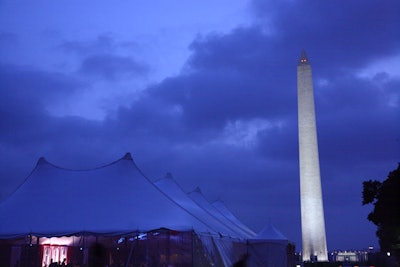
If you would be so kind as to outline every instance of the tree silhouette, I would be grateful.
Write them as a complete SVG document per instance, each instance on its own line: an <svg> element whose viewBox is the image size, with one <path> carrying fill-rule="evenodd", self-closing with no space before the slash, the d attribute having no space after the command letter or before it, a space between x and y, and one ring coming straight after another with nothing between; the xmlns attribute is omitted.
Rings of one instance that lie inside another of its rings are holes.
<svg viewBox="0 0 400 267"><path fill-rule="evenodd" d="M386 180L382 182L370 180L363 182L363 190L362 194L363 200L362 204L373 204L374 208L367 218L377 226L377 230L376 234L379 240L380 248L382 252L391 252L391 254L397 258L397 262L400 263L400 162L397 169L390 172Z"/></svg>

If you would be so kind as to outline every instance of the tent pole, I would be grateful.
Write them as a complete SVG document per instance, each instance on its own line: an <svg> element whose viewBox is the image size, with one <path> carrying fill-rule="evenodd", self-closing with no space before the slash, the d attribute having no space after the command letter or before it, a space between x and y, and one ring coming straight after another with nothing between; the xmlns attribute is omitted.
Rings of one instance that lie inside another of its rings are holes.
<svg viewBox="0 0 400 267"><path fill-rule="evenodd" d="M191 233L192 241L192 243L191 241L192 245L192 266L194 266L194 231L193 230L191 231L192 235Z"/></svg>
<svg viewBox="0 0 400 267"><path fill-rule="evenodd" d="M171 230L168 229L167 232L167 266L170 266L170 239L171 233L170 235Z"/></svg>
<svg viewBox="0 0 400 267"><path fill-rule="evenodd" d="M149 266L149 231L147 234L146 242L145 240L146 248L146 255L145 259L146 261L146 265L145 265L146 267Z"/></svg>
<svg viewBox="0 0 400 267"><path fill-rule="evenodd" d="M137 243L138 238L138 234L135 239L132 243L131 249L130 250L127 261L125 265L125 267L128 267L129 264L132 256L135 243L136 241Z"/></svg>
<svg viewBox="0 0 400 267"><path fill-rule="evenodd" d="M41 266L42 260L40 256L41 256L40 250L41 252L40 247L40 237L38 236L35 237L37 238L36 243L35 253L36 257L35 255L36 261L35 259L36 263L40 263Z"/></svg>
<svg viewBox="0 0 400 267"><path fill-rule="evenodd" d="M87 264L88 262L88 257L86 247L86 234L83 238L83 244L82 248L83 258L82 257L83 264Z"/></svg>
<svg viewBox="0 0 400 267"><path fill-rule="evenodd" d="M28 266L31 267L31 262L32 258L31 260L32 254L32 234L30 234L29 237L29 242L28 257Z"/></svg>

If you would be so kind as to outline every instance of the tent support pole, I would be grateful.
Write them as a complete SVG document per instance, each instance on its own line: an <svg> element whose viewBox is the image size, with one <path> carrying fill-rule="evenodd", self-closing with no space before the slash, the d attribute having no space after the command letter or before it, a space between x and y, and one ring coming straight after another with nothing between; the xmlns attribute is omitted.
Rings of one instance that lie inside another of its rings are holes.
<svg viewBox="0 0 400 267"><path fill-rule="evenodd" d="M129 263L130 263L133 252L134 246L135 246L135 242L137 242L138 238L138 234L135 239L132 243L132 244L128 257L127 261L125 265L125 267L128 267Z"/></svg>
<svg viewBox="0 0 400 267"><path fill-rule="evenodd" d="M167 231L167 266L170 266L170 238L171 236L169 228Z"/></svg>
<svg viewBox="0 0 400 267"><path fill-rule="evenodd" d="M195 254L194 247L194 230L190 231L193 233L191 235L192 239L192 243L191 241L192 247L192 266L194 266L194 252Z"/></svg>

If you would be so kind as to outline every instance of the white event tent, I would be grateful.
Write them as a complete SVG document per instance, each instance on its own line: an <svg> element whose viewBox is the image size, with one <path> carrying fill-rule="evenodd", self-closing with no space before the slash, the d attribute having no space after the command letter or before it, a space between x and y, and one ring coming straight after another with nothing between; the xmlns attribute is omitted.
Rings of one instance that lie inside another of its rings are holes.
<svg viewBox="0 0 400 267"><path fill-rule="evenodd" d="M255 238L248 240L248 252L250 256L248 260L248 266L289 266L293 259L289 256L294 254L294 246L290 244L287 238L274 227L271 223L267 223L265 226Z"/></svg>
<svg viewBox="0 0 400 267"><path fill-rule="evenodd" d="M247 232L242 229L233 223L226 220L221 213L215 210L211 212L197 203L185 193L181 187L179 186L170 173L168 173L164 178L157 181L155 183L160 189L173 199L179 206L183 207L195 216L195 217L200 218L205 221L220 233L229 233L230 236L237 237L237 240L220 238L218 239L203 235L200 236L201 241L205 246L207 251L213 253L217 251L220 256L224 266L231 266L235 261L240 260L240 255L246 252L243 241L256 236L251 232ZM204 199L205 203L210 204Z"/></svg>
<svg viewBox="0 0 400 267"><path fill-rule="evenodd" d="M216 211L217 210L226 218L235 225L241 229L246 233L250 236L249 238L255 237L256 235L253 231L244 224L230 211L222 200L218 200L210 204L215 207Z"/></svg>
<svg viewBox="0 0 400 267"><path fill-rule="evenodd" d="M129 154L127 154L122 158L105 166L93 169L80 171L70 170L58 167L48 162L43 157L39 160L36 167L22 185L9 198L4 200L0 206L0 220L2 224L0 230L0 238L9 238L25 236L29 234L37 236L61 236L85 233L91 233L108 235L121 234L137 231L149 231L160 228L165 228L184 231L195 229L199 232L205 232L216 233L213 229L175 204L166 196L139 170Z"/></svg>
<svg viewBox="0 0 400 267"><path fill-rule="evenodd" d="M89 265L100 261L106 265L124 266L145 264L153 266L173 265L186 266L230 266L248 251L248 241L257 239L256 235L236 218L222 203L210 204L199 191L186 194L170 176L153 183L137 166L128 152L124 157L104 166L86 170L72 170L56 166L41 158L29 176L12 194L0 203L0 260L4 266L28 266L33 265L48 266L52 260L60 261L64 260L76 266ZM104 250L103 257L98 257L99 253L92 253L95 244L101 245Z"/></svg>

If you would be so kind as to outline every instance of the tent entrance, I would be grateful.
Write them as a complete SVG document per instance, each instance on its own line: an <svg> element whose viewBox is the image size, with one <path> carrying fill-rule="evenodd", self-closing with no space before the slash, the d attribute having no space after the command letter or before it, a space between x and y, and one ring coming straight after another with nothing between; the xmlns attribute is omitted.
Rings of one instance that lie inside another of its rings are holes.
<svg viewBox="0 0 400 267"><path fill-rule="evenodd" d="M40 248L43 250L42 255L42 265L40 266L50 266L53 262L59 264L57 265L66 264L71 261L68 257L68 246L48 245L44 245Z"/></svg>

